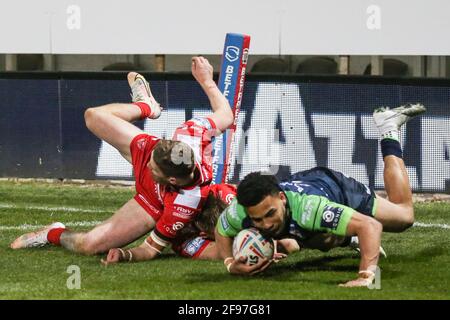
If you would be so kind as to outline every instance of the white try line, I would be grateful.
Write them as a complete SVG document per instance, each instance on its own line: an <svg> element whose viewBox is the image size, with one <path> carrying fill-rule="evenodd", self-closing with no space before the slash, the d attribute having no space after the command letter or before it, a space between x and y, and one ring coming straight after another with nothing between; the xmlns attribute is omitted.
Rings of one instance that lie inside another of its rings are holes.
<svg viewBox="0 0 450 320"><path fill-rule="evenodd" d="M17 226L4 226L0 225L0 231L15 230L35 230L40 229L45 227L45 225L22 224ZM64 223L68 227L93 227L101 223L103 221L80 221L78 222L72 222ZM417 222L412 226L422 228L431 228L450 229L450 225L444 224L431 224L425 223Z"/></svg>
<svg viewBox="0 0 450 320"><path fill-rule="evenodd" d="M415 222L413 226L415 227L432 228L450 229L450 225L444 224L432 224L417 222Z"/></svg>
<svg viewBox="0 0 450 320"><path fill-rule="evenodd" d="M97 213L108 212L109 210L90 209L86 209L74 207L58 207L36 206L20 206L12 204L4 203L0 203L0 209L8 209L29 210L38 210L56 212L56 211L65 212L78 212Z"/></svg>
<svg viewBox="0 0 450 320"><path fill-rule="evenodd" d="M0 226L0 231L17 230L37 230L46 227L45 225L44 225L43 225L21 224L23 225L13 226ZM80 221L78 222L72 222L64 223L66 227L93 227L101 223L103 221Z"/></svg>

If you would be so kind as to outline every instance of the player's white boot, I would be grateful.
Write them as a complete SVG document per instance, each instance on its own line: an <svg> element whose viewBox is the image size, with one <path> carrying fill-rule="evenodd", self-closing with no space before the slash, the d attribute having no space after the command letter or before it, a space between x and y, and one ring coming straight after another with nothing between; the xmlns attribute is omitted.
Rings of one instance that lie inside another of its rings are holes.
<svg viewBox="0 0 450 320"><path fill-rule="evenodd" d="M426 108L421 104L417 103L418 104L409 104L395 108L391 109L387 107L383 107L375 109L373 115L374 121L380 132L383 138L389 137L390 133L398 133L400 127L412 118L425 112Z"/></svg>
<svg viewBox="0 0 450 320"><path fill-rule="evenodd" d="M65 225L59 222L56 222L38 231L25 234L19 237L10 244L10 248L14 249L29 248L40 247L44 246L49 243L47 237L49 231L56 228L65 228Z"/></svg>
<svg viewBox="0 0 450 320"><path fill-rule="evenodd" d="M357 236L352 236L351 238L350 245L349 243L348 247L360 253L359 240ZM385 258L387 258L387 255L383 247L381 246L380 245L379 250L380 255L384 257Z"/></svg>
<svg viewBox="0 0 450 320"><path fill-rule="evenodd" d="M143 76L138 73L134 72L130 72L127 77L132 93L132 102L143 102L150 106L151 112L150 119L156 119L160 117L161 113L161 109L160 105L154 98L151 92L149 84Z"/></svg>

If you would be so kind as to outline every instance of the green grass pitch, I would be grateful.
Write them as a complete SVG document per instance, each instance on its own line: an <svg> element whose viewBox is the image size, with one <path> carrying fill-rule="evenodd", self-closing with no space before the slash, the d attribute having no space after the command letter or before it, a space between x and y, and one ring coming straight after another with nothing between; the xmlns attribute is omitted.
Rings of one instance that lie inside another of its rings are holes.
<svg viewBox="0 0 450 320"><path fill-rule="evenodd" d="M450 299L450 204L442 202L416 204L416 221L426 225L416 226L401 234L383 234L383 244L389 258L380 260L381 274L381 290L371 290L364 288L339 288L337 284L354 278L357 274L359 258L356 252L343 248L333 250L328 253L306 250L292 255L286 260L274 265L262 275L253 277L239 277L228 275L221 261L194 261L176 256L168 249L159 260L141 263L122 264L105 267L100 264L100 256L88 257L74 254L57 247L49 247L13 251L8 244L21 234L55 221L61 221L75 230L86 230L91 226L107 218L134 194L132 188L37 183L2 181L0 187L0 299L244 299ZM70 275L67 271L70 265L79 266L81 274L81 289L69 289L66 284Z"/></svg>

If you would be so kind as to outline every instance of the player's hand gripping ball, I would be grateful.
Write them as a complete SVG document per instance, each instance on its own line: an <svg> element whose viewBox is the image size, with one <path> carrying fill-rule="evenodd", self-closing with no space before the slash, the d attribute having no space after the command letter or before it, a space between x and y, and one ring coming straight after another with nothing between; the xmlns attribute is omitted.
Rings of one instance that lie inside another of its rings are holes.
<svg viewBox="0 0 450 320"><path fill-rule="evenodd" d="M234 239L233 246L233 255L235 259L240 259L238 258L242 256L248 258L246 264L250 266L256 264L259 260L263 258L272 259L274 252L274 243L272 239L267 239L256 229L254 228L245 229L240 231Z"/></svg>

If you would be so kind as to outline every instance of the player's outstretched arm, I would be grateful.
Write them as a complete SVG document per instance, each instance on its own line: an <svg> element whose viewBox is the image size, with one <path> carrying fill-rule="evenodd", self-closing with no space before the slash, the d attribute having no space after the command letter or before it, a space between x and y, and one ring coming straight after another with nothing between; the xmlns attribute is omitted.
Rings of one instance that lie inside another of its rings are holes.
<svg viewBox="0 0 450 320"><path fill-rule="evenodd" d="M382 227L381 223L370 217L361 214L356 211L352 216L347 228L347 235L352 236L357 235L359 240L361 256L358 278L341 285L339 286L350 287L365 287L371 284L375 277L375 271L378 263L379 255L379 249L381 242Z"/></svg>
<svg viewBox="0 0 450 320"><path fill-rule="evenodd" d="M149 236L140 246L129 249L124 249L116 248L110 249L106 258L107 259L101 259L101 263L105 265L113 264L121 262L138 262L151 260L157 257L161 252L165 248L155 243Z"/></svg>
<svg viewBox="0 0 450 320"><path fill-rule="evenodd" d="M99 138L110 144L118 150L127 161L131 162L130 144L133 138L137 135L144 132L137 127L130 123L137 120L140 118L141 112L138 106L131 104L110 104L104 106L89 108L85 111L85 121L88 129Z"/></svg>
<svg viewBox="0 0 450 320"><path fill-rule="evenodd" d="M217 128L221 133L233 124L234 119L232 111L228 101L222 93L221 93L213 79L213 68L205 57L192 57L192 63L191 70L194 77L201 86L209 100L213 111L213 115L207 116L215 123Z"/></svg>

